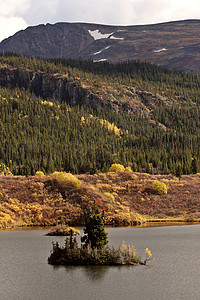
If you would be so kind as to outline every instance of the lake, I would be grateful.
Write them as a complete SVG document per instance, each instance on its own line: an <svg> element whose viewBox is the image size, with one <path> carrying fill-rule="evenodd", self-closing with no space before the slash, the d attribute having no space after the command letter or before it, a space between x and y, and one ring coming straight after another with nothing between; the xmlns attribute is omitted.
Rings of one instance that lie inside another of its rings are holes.
<svg viewBox="0 0 200 300"><path fill-rule="evenodd" d="M47 258L52 247L51 242L54 240L64 245L65 237L54 237L44 236L48 230L12 230L0 231L0 299L7 300L49 300L54 299L58 300L63 299L77 300L94 299L94 300L119 299L150 300L163 299L200 299L200 225L182 225L178 226L144 227L106 228L110 244L116 247L120 246L124 240L127 244L134 245L138 256L145 257L144 253L144 249L148 247L151 251L155 260L151 265L145 266L95 267L55 267L47 264Z"/></svg>

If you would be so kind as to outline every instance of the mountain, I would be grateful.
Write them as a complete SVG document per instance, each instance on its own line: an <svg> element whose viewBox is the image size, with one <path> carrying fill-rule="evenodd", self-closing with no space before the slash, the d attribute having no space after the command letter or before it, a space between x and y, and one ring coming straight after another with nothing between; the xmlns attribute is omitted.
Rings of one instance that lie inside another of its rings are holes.
<svg viewBox="0 0 200 300"><path fill-rule="evenodd" d="M107 61L115 63L123 61L134 60L138 60L145 61L177 70L192 72L200 72L200 20L186 20L149 25L127 26L112 26L95 24L79 23L59 23L34 26L18 32L14 35L4 40L0 44L0 51L7 51L21 54L28 57L33 56L43 58L65 58L91 60L96 62Z"/></svg>

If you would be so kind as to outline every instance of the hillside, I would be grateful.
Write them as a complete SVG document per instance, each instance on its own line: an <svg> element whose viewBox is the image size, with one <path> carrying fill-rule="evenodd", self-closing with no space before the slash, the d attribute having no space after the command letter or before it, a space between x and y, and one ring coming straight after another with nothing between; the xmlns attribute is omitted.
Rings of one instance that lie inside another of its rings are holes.
<svg viewBox="0 0 200 300"><path fill-rule="evenodd" d="M103 61L107 61L115 63L123 61L134 60L146 61L173 69L191 72L200 72L200 56L199 52L200 42L199 32L200 28L200 20L186 20L180 21L149 25L127 26L112 26L96 24L78 23L61 23L41 25L29 27L25 30L21 31L6 39L0 43L0 51L6 51L20 54L29 57L33 56L43 58L66 58L88 60L98 62Z"/></svg>
<svg viewBox="0 0 200 300"><path fill-rule="evenodd" d="M126 225L144 222L146 220L168 219L182 221L200 220L199 198L200 128L200 78L198 74L189 74L135 61L124 63L112 64L105 62L97 64L83 61L27 58L7 54L0 57L0 212L0 226L39 225L51 225L61 222L80 225L84 222L83 214L95 201L103 213L107 225ZM66 176L72 177L72 172L80 182L76 187L63 184L51 175L55 171L71 172ZM122 164L130 171L116 173L107 172L113 163ZM167 193L156 193L151 185L156 181L166 184ZM40 177L34 176L39 169L47 175ZM180 177L184 174L180 182L177 177Z"/></svg>
<svg viewBox="0 0 200 300"><path fill-rule="evenodd" d="M119 173L104 173L92 175L80 175L76 177L82 182L79 187L60 186L57 181L50 176L40 177L6 176L0 177L1 198L0 207L0 226L43 225L53 225L62 222L75 225L80 225L84 224L84 208L89 212L89 207L93 207L94 199L100 209L104 214L104 220L106 225L127 225L149 221L167 220L170 221L200 221L200 204L199 200L200 186L200 175L185 175L180 181L172 175L152 175L139 173L121 172ZM155 180L166 184L168 190L167 194L156 194L152 188L152 184Z"/></svg>
<svg viewBox="0 0 200 300"><path fill-rule="evenodd" d="M33 58L29 59L18 56L1 56L0 61L1 65L0 72L0 106L1 110L0 121L1 134L0 139L0 161L8 167L14 175L34 175L37 170L42 170L48 174L56 170L62 170L74 173L89 173L104 172L108 170L112 163L116 162L131 166L133 170L154 173L175 174L177 169L181 169L184 174L188 174L198 171L200 144L200 114L199 101L200 97L199 82L199 75L172 71L146 63L132 62L113 65L106 63L97 64L88 62L65 60L40 60ZM197 166L194 171L193 164L197 160Z"/></svg>

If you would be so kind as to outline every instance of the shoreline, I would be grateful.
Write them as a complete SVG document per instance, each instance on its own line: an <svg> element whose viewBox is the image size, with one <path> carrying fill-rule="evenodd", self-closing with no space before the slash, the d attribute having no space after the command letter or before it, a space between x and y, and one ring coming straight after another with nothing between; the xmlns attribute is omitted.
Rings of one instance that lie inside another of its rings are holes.
<svg viewBox="0 0 200 300"><path fill-rule="evenodd" d="M171 226L178 225L176 226L187 225L199 225L200 223L200 221L199 220L195 221L188 221L177 219L174 220L170 219L154 219L152 220L147 220L145 223L133 225L121 226L105 225L105 228L128 228L133 227L138 228L157 227L167 226ZM49 229L55 227L54 225L29 225L20 225L18 226L12 226L4 227L0 227L0 231L13 230L32 230L39 229L37 230ZM83 227L83 225L75 225L74 228L78 228Z"/></svg>

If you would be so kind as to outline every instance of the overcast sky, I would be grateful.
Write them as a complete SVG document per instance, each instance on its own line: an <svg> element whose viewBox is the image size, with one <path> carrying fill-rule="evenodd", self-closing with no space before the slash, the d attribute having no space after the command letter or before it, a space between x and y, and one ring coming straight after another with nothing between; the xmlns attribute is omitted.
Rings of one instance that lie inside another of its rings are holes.
<svg viewBox="0 0 200 300"><path fill-rule="evenodd" d="M115 25L126 25L149 24L168 21L188 19L200 19L200 0L115 0L0 0L0 40L14 34L14 33L31 25L61 22L88 22Z"/></svg>

